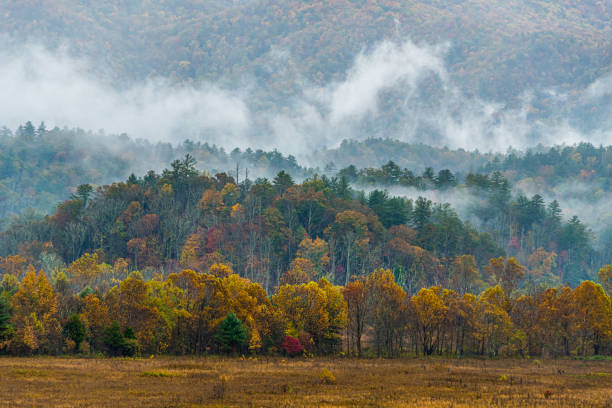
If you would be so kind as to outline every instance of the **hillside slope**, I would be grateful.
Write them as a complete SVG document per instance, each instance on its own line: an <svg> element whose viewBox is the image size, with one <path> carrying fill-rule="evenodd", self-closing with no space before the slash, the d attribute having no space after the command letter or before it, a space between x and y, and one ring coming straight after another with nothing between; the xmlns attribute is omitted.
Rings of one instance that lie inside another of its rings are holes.
<svg viewBox="0 0 612 408"><path fill-rule="evenodd" d="M360 50L385 38L409 37L418 42L452 44L447 56L450 71L467 93L503 100L512 99L526 89L553 87L568 90L583 87L609 70L612 60L612 6L606 1L497 0L439 1L347 0L324 1L268 0L178 0L161 2L112 0L89 1L85 0L5 0L0 5L0 30L12 39L42 41L50 45L68 44L77 54L93 58L99 65L99 69L115 79L131 79L159 75L172 77L180 81L234 79L248 75L280 91L290 92L284 79L272 74L270 66L280 54L284 68L290 70L292 79L303 77L310 82L320 84L342 77Z"/></svg>

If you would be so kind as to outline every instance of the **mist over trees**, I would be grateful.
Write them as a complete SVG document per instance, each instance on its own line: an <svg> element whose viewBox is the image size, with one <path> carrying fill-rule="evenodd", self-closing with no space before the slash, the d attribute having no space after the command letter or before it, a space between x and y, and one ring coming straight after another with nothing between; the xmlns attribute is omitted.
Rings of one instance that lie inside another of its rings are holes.
<svg viewBox="0 0 612 408"><path fill-rule="evenodd" d="M15 254L26 240L50 241L52 236L48 230L58 227L43 217L61 199L73 197L58 207L62 233L53 232L55 247L66 262L71 262L83 253L102 248L113 258L131 256L137 268L148 265L140 263L144 235L129 230L118 235L128 237L117 243L105 236L109 222L126 209L125 202L155 228L160 223L166 228L157 239L157 265L179 257L184 240L201 225L195 203L198 197L215 206L227 182L235 187L232 204L249 205L261 194L260 212L274 204L290 229L303 228L303 232L294 232L293 243L276 267L281 270L287 268L303 234L328 241L338 252L332 258L334 264L350 271L339 282L347 282L355 267L362 274L372 263L360 263L357 244L369 237L368 222L349 205L343 215L333 199L323 204L317 199L297 204L301 196L288 200L284 197L295 191L294 180L304 180L307 186L314 184L319 197L326 188L338 199L353 201L372 212L384 230L408 225L416 235L410 243L432 252L437 258L446 259L465 253L477 256L480 266L488 261L479 248L470 248L474 234L489 233L479 238L483 251L493 255L494 248L516 257L524 264L536 264L541 257L550 259L548 270L539 272L556 284L570 283L575 285L594 276L600 266L609 262L605 254L612 243L607 232L611 223L602 218L594 224L592 211L581 210L580 205L592 201L584 194L566 211L565 198L577 200L569 193L556 195L549 192L573 182L590 186L595 203L599 191L607 191L607 148L584 144L521 154L514 151L505 156L426 148L432 153L422 158L422 163L412 162L412 170L390 161L380 167L357 168L353 165L340 169L329 163L321 170L302 167L294 157L271 152L235 149L228 153L222 148L188 140L177 146L134 141L125 136L114 136L114 141L94 141L95 135L79 130L46 129L44 123L36 127L28 122L13 133L5 128L0 142L4 148L0 160L3 170L1 207L7 232L3 233L0 255ZM165 184L182 192L168 209L157 198L150 203L138 194L131 199L113 200L108 209L104 192L112 187L82 189L92 180L99 184L129 176L127 184L152 193ZM436 162L432 154L451 159L459 169L465 169L475 156L488 160L477 172L454 171L446 168L435 170L424 162ZM148 172L142 179L133 175L132 169L173 159L180 154L190 154L189 162L174 161L172 171ZM346 160L363 158L360 149L384 149L385 141L373 140L362 143L351 143L352 151L341 148ZM230 221L214 211L206 215L208 229L214 229ZM526 194L522 188L543 183L549 187L542 194ZM388 141L389 145L399 147L418 155L422 146ZM236 266L248 261L240 254L234 254L232 263ZM10 221L7 214L19 214L29 206L40 212L29 210ZM212 173L201 174L194 167L197 162ZM247 225L259 215L250 210ZM271 286L281 277L277 269ZM208 187L213 184L220 190L215 193ZM251 240L258 241L262 235L251 235ZM149 157L145 164L138 161L140 157ZM212 182L214 172L221 178ZM580 221L584 216L591 224ZM337 223L329 222L338 215Z"/></svg>
<svg viewBox="0 0 612 408"><path fill-rule="evenodd" d="M321 85L330 80L338 80L361 49L387 38L413 38L417 43L453 41L447 58L452 74L467 92L498 100L517 98L523 90L555 87L563 91L583 87L607 72L611 56L609 50L610 4L595 1L567 2L520 0L486 2L452 3L420 1L410 3L381 0L374 2L344 1L334 2L316 1L307 3L293 0L270 1L179 0L156 3L139 0L125 4L110 0L93 3L55 0L41 4L17 0L6 0L0 6L1 33L18 39L41 40L51 47L69 42L77 56L93 58L99 71L122 80L158 75L188 82L201 79L234 81L245 73L251 74L270 88L286 96L295 90L300 77ZM556 103L554 96L540 91L535 108L543 112ZM272 74L279 59L288 62L285 74L279 77Z"/></svg>
<svg viewBox="0 0 612 408"><path fill-rule="evenodd" d="M110 135L78 129L47 128L44 121L35 127L30 120L13 131L5 127L0 130L0 226L7 222L11 215L17 215L30 208L43 215L52 211L57 203L70 197L81 184L103 185L127 178L131 174L143 174L151 169L160 170L173 160L189 154L196 158L204 169L214 173L227 169L239 172L239 177L245 177L250 171L250 177L272 176L282 169L302 178L310 173L308 169L300 167L293 155L286 156L277 151L264 152L260 149L237 149L227 152L221 147L187 140L177 145L162 142L152 143L142 139L133 140L127 135Z"/></svg>
<svg viewBox="0 0 612 408"><path fill-rule="evenodd" d="M612 353L612 213L608 207L612 192L611 135L612 10L609 2L532 0L448 2L414 1L184 0L152 1L6 0L0 3L0 86L6 95L0 102L4 127L0 128L0 355L105 354L109 356L215 354L345 355L391 357L406 355L592 357Z"/></svg>

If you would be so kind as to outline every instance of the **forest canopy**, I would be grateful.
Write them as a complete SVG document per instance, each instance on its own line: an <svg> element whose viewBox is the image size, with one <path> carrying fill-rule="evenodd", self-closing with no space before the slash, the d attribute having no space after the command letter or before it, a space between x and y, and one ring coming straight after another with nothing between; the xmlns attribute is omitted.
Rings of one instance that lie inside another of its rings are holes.
<svg viewBox="0 0 612 408"><path fill-rule="evenodd" d="M403 352L500 355L527 355L551 352L557 355L608 353L611 344L610 267L600 264L605 257L593 249L590 234L577 217L562 219L557 202L545 203L541 197L512 196L508 182L498 171L490 176L469 174L463 183L466 190L482 191L482 232L460 218L449 204L436 204L422 196L414 200L391 196L382 189L366 193L352 188L345 173L337 177L314 175L297 184L289 173L281 170L273 179L237 180L226 172L213 176L196 170L194 157L187 155L166 169L93 189L88 183L79 186L72 198L60 204L52 215L36 219L21 217L0 234L0 270L2 274L0 320L3 350L15 354L72 352L86 349L111 354L236 352L337 353L344 349L361 355L363 333L371 331L374 341L366 347L379 355L395 356ZM458 188L453 172L426 170L418 179L432 188ZM397 169L389 163L380 171L393 174ZM559 322L557 313L563 313L563 329L551 327Z"/></svg>

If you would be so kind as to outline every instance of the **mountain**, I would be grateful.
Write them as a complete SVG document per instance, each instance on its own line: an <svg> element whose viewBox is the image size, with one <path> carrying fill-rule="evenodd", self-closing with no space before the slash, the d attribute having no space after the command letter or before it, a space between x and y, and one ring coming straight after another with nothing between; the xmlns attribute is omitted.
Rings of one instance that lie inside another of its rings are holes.
<svg viewBox="0 0 612 408"><path fill-rule="evenodd" d="M612 59L612 5L609 1L586 0L490 0L419 1L375 0L298 1L294 0L175 0L160 1L140 0L5 0L0 5L0 31L14 41L30 40L54 47L66 44L74 54L93 59L99 71L120 82L154 76L170 77L179 82L196 82L203 79L230 83L247 76L282 94L290 94L301 80L320 85L342 78L358 52L384 39L411 38L418 43L448 43L446 61L451 75L466 93L501 101L515 100L523 91L553 88L566 92L583 88L610 70ZM280 76L270 68L279 57L288 74Z"/></svg>

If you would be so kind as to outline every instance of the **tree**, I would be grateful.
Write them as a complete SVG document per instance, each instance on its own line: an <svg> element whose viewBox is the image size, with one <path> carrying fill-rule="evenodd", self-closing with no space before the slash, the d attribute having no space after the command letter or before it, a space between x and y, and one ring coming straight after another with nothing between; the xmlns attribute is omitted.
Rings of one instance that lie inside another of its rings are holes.
<svg viewBox="0 0 612 408"><path fill-rule="evenodd" d="M537 322L538 318L538 306L531 296L522 295L514 301L510 315L515 328L525 334L525 345L521 348L518 351L522 357L539 352L536 347L538 342L537 333L538 326Z"/></svg>
<svg viewBox="0 0 612 408"><path fill-rule="evenodd" d="M129 327L136 332L136 334L143 351L152 352L158 352L157 345L156 336L167 329L162 318L159 307L154 300L152 289L156 281L145 281L139 273L134 272L117 286L113 287L107 294L105 300L108 307L112 319L117 321L123 327Z"/></svg>
<svg viewBox="0 0 612 408"><path fill-rule="evenodd" d="M420 233L422 232L424 227L429 221L432 214L432 202L424 197L419 196L416 201L412 217L412 221L417 231Z"/></svg>
<svg viewBox="0 0 612 408"><path fill-rule="evenodd" d="M226 318L230 308L230 295L222 279L209 274L196 273L192 270L183 270L180 274L170 274L166 282L168 292L174 293L174 307L177 311L171 334L172 343L169 347L177 353L203 353L209 347L213 347L218 325Z"/></svg>
<svg viewBox="0 0 612 408"><path fill-rule="evenodd" d="M77 187L76 194L72 196L72 199L77 199L81 201L83 207L86 207L88 203L90 196L93 191L93 187L89 184L82 184Z"/></svg>
<svg viewBox="0 0 612 408"><path fill-rule="evenodd" d="M362 353L362 344L361 342L368 310L366 286L366 282L364 278L359 278L352 281L344 287L343 294L347 304L347 312L348 316L347 333L348 351L352 353L355 346L359 357Z"/></svg>
<svg viewBox="0 0 612 408"><path fill-rule="evenodd" d="M529 256L529 271L530 277L540 281L545 280L551 283L555 283L554 268L556 264L557 253L553 252L546 252L543 248L539 248Z"/></svg>
<svg viewBox="0 0 612 408"><path fill-rule="evenodd" d="M222 263L215 263L210 266L209 270L209 274L219 278L224 278L230 276L233 272L233 271L229 265Z"/></svg>
<svg viewBox="0 0 612 408"><path fill-rule="evenodd" d="M103 275L111 271L111 266L104 263L100 263L98 253L85 253L69 265L66 271L74 283L81 288L88 286L95 286L96 283L100 283Z"/></svg>
<svg viewBox="0 0 612 408"><path fill-rule="evenodd" d="M31 353L36 352L53 354L59 351L61 340L61 327L57 318L58 308L57 297L50 283L42 270L37 274L35 268L30 266L19 288L11 299L11 307L13 311L12 322L15 328L15 335L11 347L16 351L22 353Z"/></svg>
<svg viewBox="0 0 612 408"><path fill-rule="evenodd" d="M281 349L286 355L291 356L295 356L303 353L304 349L300 343L299 339L291 336L285 336L281 344Z"/></svg>
<svg viewBox="0 0 612 408"><path fill-rule="evenodd" d="M477 338L480 342L480 354L486 353L490 356L497 356L501 347L508 342L511 333L512 323L508 314L505 309L506 301L506 297L500 286L495 286L484 291L478 298L476 313L477 318L476 331Z"/></svg>
<svg viewBox="0 0 612 408"><path fill-rule="evenodd" d="M70 318L68 322L64 326L64 334L75 342L74 350L75 352L79 352L81 344L85 338L86 333L85 328L78 314L73 314Z"/></svg>
<svg viewBox="0 0 612 408"><path fill-rule="evenodd" d="M453 187L457 184L456 178L451 171L447 169L439 170L436 180L436 186L440 189L447 189Z"/></svg>
<svg viewBox="0 0 612 408"><path fill-rule="evenodd" d="M27 260L23 256L19 255L9 255L4 258L0 257L0 269L6 274L10 274L14 276L19 279L21 279L26 270Z"/></svg>
<svg viewBox="0 0 612 408"><path fill-rule="evenodd" d="M219 327L218 333L215 338L221 350L227 353L240 352L243 348L246 342L246 332L243 324L233 312L229 312Z"/></svg>
<svg viewBox="0 0 612 408"><path fill-rule="evenodd" d="M13 331L13 327L10 322L11 322L11 316L10 301L8 297L5 292L0 292L0 350L2 350L5 342L9 340L12 335Z"/></svg>
<svg viewBox="0 0 612 408"><path fill-rule="evenodd" d="M606 343L612 340L612 307L610 297L606 294L601 286L590 281L583 281L574 291L575 300L577 309L577 328L581 341L580 348L583 354L587 355L587 347L592 347L595 355L599 354Z"/></svg>
<svg viewBox="0 0 612 408"><path fill-rule="evenodd" d="M417 332L422 348L423 353L430 356L434 351L436 346L439 342L442 332L441 324L444 322L448 308L443 302L441 296L441 288L436 287L430 288L422 288L417 294L410 299L412 310L415 314L415 320Z"/></svg>
<svg viewBox="0 0 612 408"><path fill-rule="evenodd" d="M571 288L564 287L559 289L553 288L548 288L539 294L537 300L537 318L527 322L534 328L537 335L537 343L539 347L551 352L554 355L570 355L576 335L576 325L577 315L575 295Z"/></svg>
<svg viewBox="0 0 612 408"><path fill-rule="evenodd" d="M609 296L612 296L612 265L605 265L605 266L601 268L598 274L603 287L605 289Z"/></svg>
<svg viewBox="0 0 612 408"><path fill-rule="evenodd" d="M366 283L368 310L368 316L367 321L373 326L374 330L377 353L380 357L385 352L389 357L399 353L401 333L404 325L405 305L406 292L395 282L394 277L390 270L380 269L375 271L367 278Z"/></svg>
<svg viewBox="0 0 612 408"><path fill-rule="evenodd" d="M110 324L110 317L107 305L101 301L99 297L93 294L88 294L83 299L83 308L79 318L84 324L86 328L86 337L92 350L102 350L104 345L103 341L104 331Z"/></svg>
<svg viewBox="0 0 612 408"><path fill-rule="evenodd" d="M525 273L525 268L521 265L518 262L514 257L510 258L505 261L503 257L489 259L489 265L485 266L484 269L488 273L490 278L500 286L506 296L510 297L515 290L517 289L519 284Z"/></svg>
<svg viewBox="0 0 612 408"><path fill-rule="evenodd" d="M356 242L368 233L367 221L364 215L356 211L350 210L338 213L334 222L329 229L330 237L343 244L346 263L345 276L345 284L349 283L352 272L352 256L354 253Z"/></svg>
<svg viewBox="0 0 612 408"><path fill-rule="evenodd" d="M297 284L306 283L315 279L314 267L312 263L309 259L297 257L291 263L290 268L281 278L278 285L293 284Z"/></svg>
<svg viewBox="0 0 612 408"><path fill-rule="evenodd" d="M320 238L312 239L305 237L300 243L295 257L308 259L312 264L317 279L324 276L328 272L330 260L327 242Z"/></svg>
<svg viewBox="0 0 612 408"><path fill-rule="evenodd" d="M293 178L282 169L273 180L273 184L277 190L278 194L283 194L289 188L294 185Z"/></svg>
<svg viewBox="0 0 612 408"><path fill-rule="evenodd" d="M368 205L378 217L384 226L388 228L395 225L403 225L408 221L409 215L409 206L407 201L399 197L389 198L387 191L373 190L368 197Z"/></svg>
<svg viewBox="0 0 612 408"><path fill-rule="evenodd" d="M105 329L104 334L104 342L110 354L114 356L134 356L138 348L138 343L133 331L130 327L126 327L122 333L121 328L117 321L113 321L110 326Z"/></svg>
<svg viewBox="0 0 612 408"><path fill-rule="evenodd" d="M452 265L451 272L452 270L451 281L453 288L463 295L471 289L473 284L478 279L478 272L476 260L472 255L463 255L456 258Z"/></svg>
<svg viewBox="0 0 612 408"><path fill-rule="evenodd" d="M312 348L322 352L328 352L335 348L346 323L346 304L339 287L331 285L328 281L323 278L318 282L310 282L298 285L286 285L281 287L271 300L284 317L288 327L293 328L298 336L305 334L310 338L309 343L301 341L302 345L307 349Z"/></svg>

